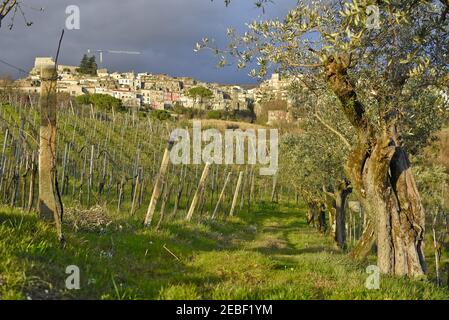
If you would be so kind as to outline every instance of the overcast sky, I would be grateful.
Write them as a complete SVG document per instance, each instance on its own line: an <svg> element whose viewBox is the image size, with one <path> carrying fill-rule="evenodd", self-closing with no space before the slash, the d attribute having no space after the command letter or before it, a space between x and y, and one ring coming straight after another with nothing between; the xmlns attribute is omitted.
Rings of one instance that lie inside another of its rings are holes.
<svg viewBox="0 0 449 320"><path fill-rule="evenodd" d="M12 13L3 21L0 31L0 59L27 70L33 66L35 56L55 56L58 39L67 17L65 13L66 7L70 5L78 5L81 13L81 30L66 31L60 58L59 64L78 65L81 58L88 48L94 49L140 51L142 56L105 54L103 65L111 71L126 71L164 73L174 76L190 76L203 81L226 83L249 83L255 81L247 76L248 70L237 72L235 67L216 69L216 59L211 52L194 53L193 49L196 43L204 37L215 38L218 43L225 44L227 26L231 26L241 31L245 30L245 23L255 19L262 15L262 11L254 7L253 0L233 0L227 9L222 0L136 0L23 0L23 7L27 19L34 23L30 28L26 26L22 17L18 12L12 31L8 27ZM263 18L272 17L283 17L296 0L275 0L275 4L269 5ZM15 77L21 76L19 72L0 63L0 74L10 74ZM36 10L43 7L44 11Z"/></svg>

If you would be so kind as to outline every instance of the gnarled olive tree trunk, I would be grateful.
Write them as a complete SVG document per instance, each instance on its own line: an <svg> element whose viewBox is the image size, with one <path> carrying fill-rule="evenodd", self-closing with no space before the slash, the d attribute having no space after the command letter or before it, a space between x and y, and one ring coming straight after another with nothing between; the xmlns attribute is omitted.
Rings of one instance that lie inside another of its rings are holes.
<svg viewBox="0 0 449 320"><path fill-rule="evenodd" d="M323 190L327 196L327 201L326 206L329 213L330 219L329 219L331 226L332 236L337 246L341 249L345 249L346 239L346 221L345 210L347 198L350 194L352 190L348 181L342 180L344 181L338 181L333 188L332 192L327 191L325 188Z"/></svg>
<svg viewBox="0 0 449 320"><path fill-rule="evenodd" d="M352 189L346 181L342 181L335 186L334 194L335 202L335 220L336 228L335 232L334 239L340 249L345 248L346 240L346 219L345 212L346 202L348 197L352 191Z"/></svg>
<svg viewBox="0 0 449 320"><path fill-rule="evenodd" d="M318 214L318 204L315 202L311 201L307 203L308 208L307 217L307 223L308 225L315 226L315 219Z"/></svg>
<svg viewBox="0 0 449 320"><path fill-rule="evenodd" d="M325 233L327 228L326 223L324 207L320 202L312 200L307 200L306 202L308 207L307 218L307 223L311 226L316 227L319 232L324 233Z"/></svg>
<svg viewBox="0 0 449 320"><path fill-rule="evenodd" d="M412 277L423 275L426 271L423 252L425 220L425 214L405 150L403 148L395 125L386 121L382 129L375 128L366 116L364 106L359 100L352 84L347 75L347 70L350 63L349 58L343 55L337 58L330 57L326 69L326 73L329 86L341 102L343 111L348 119L357 131L358 144L351 152L346 168L347 173L351 180L354 191L359 197L369 217L369 222L362 239L362 245L370 247L356 247L357 251L362 254L368 253L376 237L377 241L378 266L383 274L406 275Z"/></svg>

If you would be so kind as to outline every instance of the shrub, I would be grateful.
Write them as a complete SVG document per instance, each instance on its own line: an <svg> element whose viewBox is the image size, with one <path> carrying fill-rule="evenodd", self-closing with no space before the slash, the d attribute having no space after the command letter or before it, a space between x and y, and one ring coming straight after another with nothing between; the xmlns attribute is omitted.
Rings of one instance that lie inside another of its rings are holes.
<svg viewBox="0 0 449 320"><path fill-rule="evenodd" d="M209 99L213 97L213 92L207 88L202 86L197 86L199 87L194 87L189 90L188 93L189 96L195 99L199 99L201 101L205 99Z"/></svg>
<svg viewBox="0 0 449 320"><path fill-rule="evenodd" d="M163 121L167 120L171 118L171 116L169 112L165 110L154 110L153 112L152 110L150 114L152 118L157 119L161 121Z"/></svg>
<svg viewBox="0 0 449 320"><path fill-rule="evenodd" d="M194 108L187 108L178 103L176 105L175 103L173 110L176 114L185 116L183 117L189 119L197 118L201 118L203 117L205 113L203 110Z"/></svg>
<svg viewBox="0 0 449 320"><path fill-rule="evenodd" d="M225 119L227 115L225 111L223 110L211 110L213 111L209 111L206 116L207 119L217 119L215 120L223 119L223 120Z"/></svg>
<svg viewBox="0 0 449 320"><path fill-rule="evenodd" d="M181 104L177 102L177 104L176 102L173 108L174 113L179 114L177 115L181 115L186 114L187 110L187 108L186 108Z"/></svg>
<svg viewBox="0 0 449 320"><path fill-rule="evenodd" d="M95 107L97 109L104 112L111 112L114 107L114 111L124 111L121 100L120 100L109 95L101 94L94 94L90 95L84 95L76 97L76 102L80 105L86 105L93 104Z"/></svg>
<svg viewBox="0 0 449 320"><path fill-rule="evenodd" d="M255 119L255 115L253 111L249 110L238 110L233 112L233 115L236 120L246 121L249 122L253 122Z"/></svg>
<svg viewBox="0 0 449 320"><path fill-rule="evenodd" d="M91 103L90 96L91 95L83 95L76 97L76 102L80 105L89 105Z"/></svg>

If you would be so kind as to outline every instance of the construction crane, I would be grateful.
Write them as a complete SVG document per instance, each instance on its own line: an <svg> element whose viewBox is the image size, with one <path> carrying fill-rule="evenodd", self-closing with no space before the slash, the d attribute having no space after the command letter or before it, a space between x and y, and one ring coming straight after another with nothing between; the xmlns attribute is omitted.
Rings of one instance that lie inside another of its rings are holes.
<svg viewBox="0 0 449 320"><path fill-rule="evenodd" d="M142 52L130 51L111 50L92 49L88 49L87 51L90 55L91 52L97 52L99 53L100 63L101 65L103 62L103 55L104 53L115 54L121 54L136 55L140 55L141 53Z"/></svg>

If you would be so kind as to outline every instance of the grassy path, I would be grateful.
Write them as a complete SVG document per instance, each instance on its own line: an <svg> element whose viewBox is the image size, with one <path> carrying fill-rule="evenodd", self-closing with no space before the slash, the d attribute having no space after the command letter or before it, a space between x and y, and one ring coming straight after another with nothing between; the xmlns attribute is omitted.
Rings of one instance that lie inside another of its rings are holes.
<svg viewBox="0 0 449 320"><path fill-rule="evenodd" d="M358 264L334 249L330 241L306 225L301 209L266 204L224 222L185 223L181 221L165 224L161 232L140 228L140 219L118 218L107 229L86 231L67 231L68 245L63 251L59 248L50 229L30 216L4 209L0 214L0 298L18 298L45 299L49 298L126 299L449 299L449 293L428 283L395 278L382 277L379 291L365 289L366 265ZM69 264L80 267L81 290L65 290L65 269Z"/></svg>

